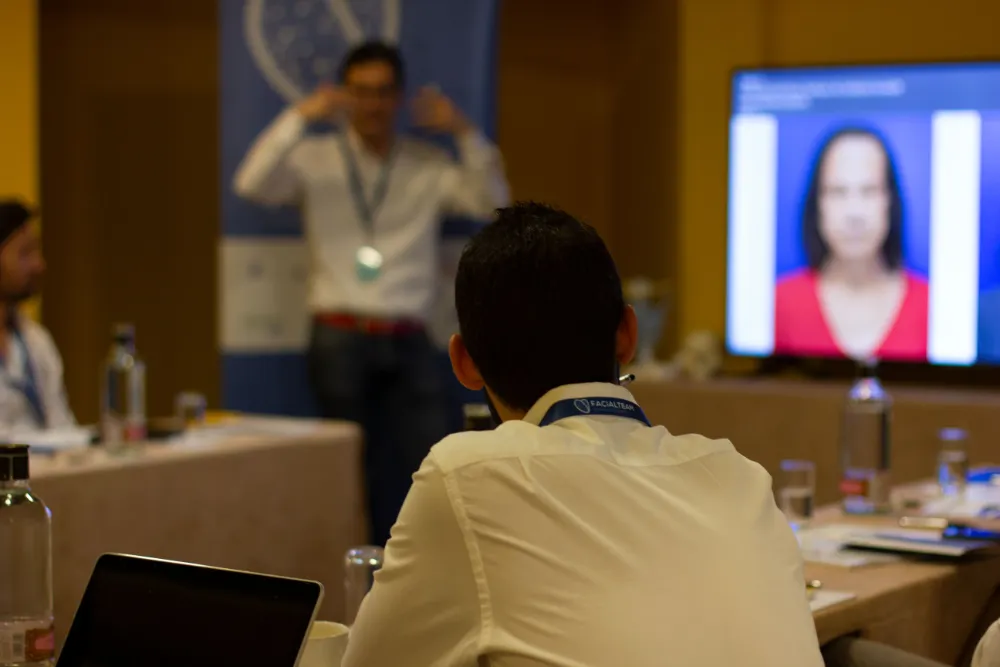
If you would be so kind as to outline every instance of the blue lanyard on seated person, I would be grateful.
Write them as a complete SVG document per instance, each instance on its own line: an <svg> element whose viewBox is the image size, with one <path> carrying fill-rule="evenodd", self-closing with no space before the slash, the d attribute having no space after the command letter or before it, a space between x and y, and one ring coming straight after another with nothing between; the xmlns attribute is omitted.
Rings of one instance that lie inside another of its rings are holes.
<svg viewBox="0 0 1000 667"><path fill-rule="evenodd" d="M641 422L648 426L652 426L640 406L631 401L617 398L605 397L593 397L587 398L565 399L557 402L551 406L538 425L543 427L563 419L578 416L611 416L632 419Z"/></svg>
<svg viewBox="0 0 1000 667"><path fill-rule="evenodd" d="M15 325L10 328L14 343L18 346L23 359L23 378L19 380L12 377L7 373L5 368L3 372L3 382L16 391L20 392L30 407L33 417L38 427L44 429L47 425L47 418L45 408L39 390L33 364L26 344L18 327Z"/></svg>

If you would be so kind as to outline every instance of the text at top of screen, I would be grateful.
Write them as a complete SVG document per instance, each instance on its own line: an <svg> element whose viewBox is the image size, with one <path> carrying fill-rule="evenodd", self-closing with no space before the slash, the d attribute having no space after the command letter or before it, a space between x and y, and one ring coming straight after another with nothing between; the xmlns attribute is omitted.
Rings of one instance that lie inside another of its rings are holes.
<svg viewBox="0 0 1000 667"><path fill-rule="evenodd" d="M913 65L816 67L736 71L732 81L732 110L734 114L921 112L958 109L981 110L1000 109L1000 62L978 62L974 63L946 63Z"/></svg>

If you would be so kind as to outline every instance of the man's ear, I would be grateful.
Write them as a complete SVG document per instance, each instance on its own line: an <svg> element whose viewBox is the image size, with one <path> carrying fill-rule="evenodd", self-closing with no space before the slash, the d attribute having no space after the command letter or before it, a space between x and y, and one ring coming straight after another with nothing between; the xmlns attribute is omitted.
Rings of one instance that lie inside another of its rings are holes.
<svg viewBox="0 0 1000 667"><path fill-rule="evenodd" d="M629 364L633 359L635 355L638 341L637 322L637 318L634 310L631 305L626 305L616 336L616 359L623 366Z"/></svg>
<svg viewBox="0 0 1000 667"><path fill-rule="evenodd" d="M461 384L469 390L478 391L483 389L485 385L477 367L470 357L460 334L454 334L450 339L448 349L453 372Z"/></svg>

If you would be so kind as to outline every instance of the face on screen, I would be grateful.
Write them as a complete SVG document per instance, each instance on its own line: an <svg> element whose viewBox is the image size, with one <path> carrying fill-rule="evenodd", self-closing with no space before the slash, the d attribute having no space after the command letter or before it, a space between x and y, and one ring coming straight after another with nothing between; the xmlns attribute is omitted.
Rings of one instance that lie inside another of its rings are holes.
<svg viewBox="0 0 1000 667"><path fill-rule="evenodd" d="M887 157L879 141L873 137L859 134L842 136L829 146L820 171L819 224L820 233L830 252L830 260L857 261L876 259L890 228L889 218L890 200L886 181Z"/></svg>

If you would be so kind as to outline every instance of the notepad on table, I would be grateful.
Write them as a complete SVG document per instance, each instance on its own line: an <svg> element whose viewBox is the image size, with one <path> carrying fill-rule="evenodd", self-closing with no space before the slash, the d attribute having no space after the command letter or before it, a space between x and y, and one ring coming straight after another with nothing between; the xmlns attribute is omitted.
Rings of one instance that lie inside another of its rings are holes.
<svg viewBox="0 0 1000 667"><path fill-rule="evenodd" d="M851 535L846 542L846 546L853 548L868 549L904 554L932 556L948 558L960 558L971 553L998 549L998 545L991 541L942 538L939 534L927 531L898 529L873 532L861 532Z"/></svg>

